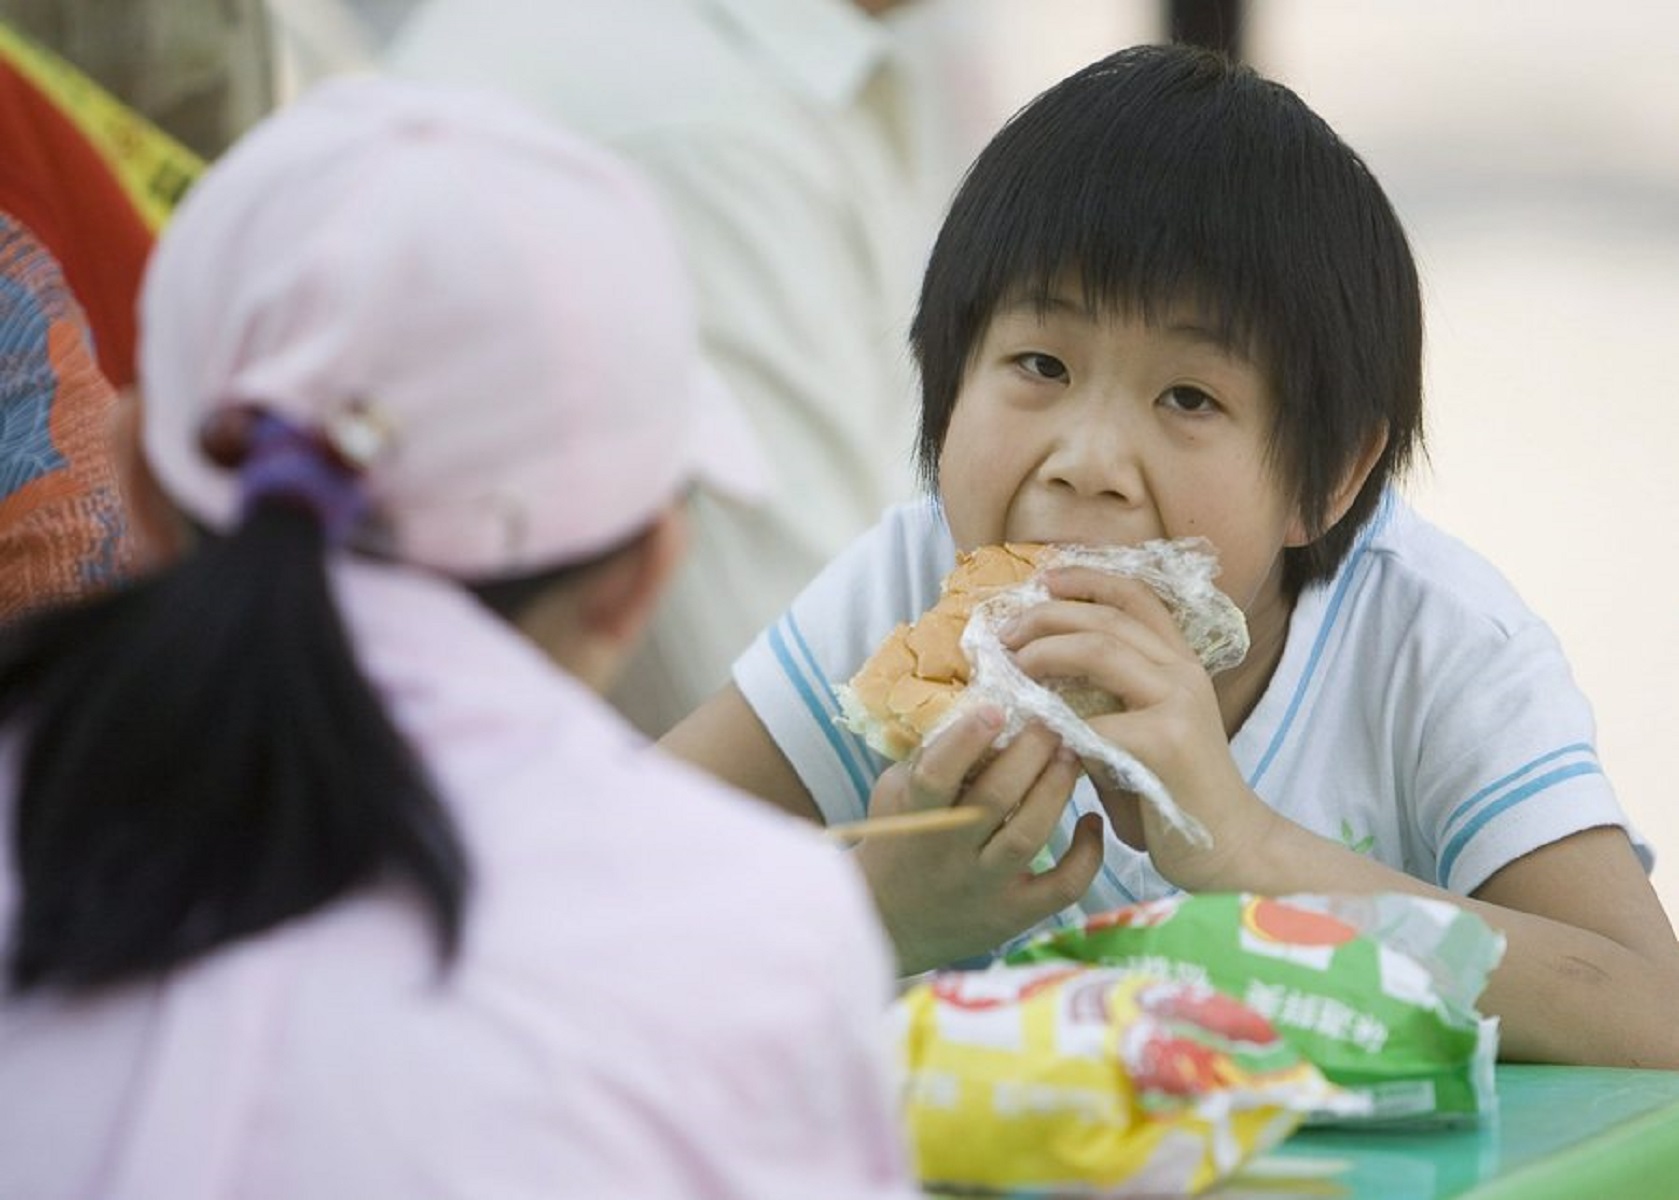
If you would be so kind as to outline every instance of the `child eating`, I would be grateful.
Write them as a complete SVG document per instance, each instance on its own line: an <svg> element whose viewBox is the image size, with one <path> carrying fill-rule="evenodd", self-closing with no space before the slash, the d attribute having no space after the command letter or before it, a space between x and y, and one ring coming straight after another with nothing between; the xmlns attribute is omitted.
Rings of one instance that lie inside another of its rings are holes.
<svg viewBox="0 0 1679 1200"><path fill-rule="evenodd" d="M1394 486L1422 444L1422 313L1416 270L1397 216L1363 162L1293 92L1203 50L1141 46L1093 63L1030 103L984 149L954 200L926 272L912 338L923 378L919 458L931 495L894 511L823 573L737 663L733 683L666 738L667 747L790 810L827 823L953 805L979 806L985 818L960 830L857 849L906 973L987 953L1044 924L1178 891L1407 892L1454 897L1502 930L1510 948L1485 997L1512 1059L1679 1066L1679 1037L1667 1011L1679 979L1679 947L1647 877L1651 851L1630 829L1596 758L1592 716L1554 637L1487 562L1412 512ZM1122 544L1191 536L1210 540L1220 560L1219 586L1244 610L1252 645L1241 665L1209 678L1156 595L1139 582L1068 568L1045 577L1052 599L1021 614L1002 640L1034 680L1076 678L1117 698L1122 709L1088 724L1149 767L1211 841L1184 838L1036 728L991 754L1000 714L980 709L893 769L837 723L831 684L848 678L895 626L930 608L957 552L999 542Z"/></svg>

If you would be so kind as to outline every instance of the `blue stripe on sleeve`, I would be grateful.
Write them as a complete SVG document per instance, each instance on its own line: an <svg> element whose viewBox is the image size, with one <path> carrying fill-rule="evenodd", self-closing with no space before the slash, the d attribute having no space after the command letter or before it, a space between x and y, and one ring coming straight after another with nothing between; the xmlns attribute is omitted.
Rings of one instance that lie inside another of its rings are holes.
<svg viewBox="0 0 1679 1200"><path fill-rule="evenodd" d="M835 724L837 711L826 681L817 676L817 686L813 687L810 677L795 659L783 631L791 627L790 617L785 617L769 629L769 644L788 679L794 686L812 719L820 729L850 780L864 811L868 805L870 782L848 750L845 731Z"/></svg>
<svg viewBox="0 0 1679 1200"><path fill-rule="evenodd" d="M1493 796L1543 766L1565 756L1582 755L1595 759L1595 750L1587 743L1574 743L1539 756L1483 788L1457 806L1442 825L1442 837L1449 842L1455 838L1457 826L1473 815L1478 806L1489 797Z"/></svg>
<svg viewBox="0 0 1679 1200"><path fill-rule="evenodd" d="M1577 763L1562 767L1512 789L1483 807L1451 838L1440 858L1437 870L1437 880L1445 887L1457 859L1473 838L1486 824L1505 811L1535 794L1575 777L1602 774L1600 766L1595 761Z"/></svg>
<svg viewBox="0 0 1679 1200"><path fill-rule="evenodd" d="M805 663L807 677L814 681L820 695L824 697L832 721L837 722L843 714L824 669L790 611L786 619L786 629L794 644L794 648ZM835 731L848 751L848 756L865 778L874 779L884 768L885 758L874 755L863 738L845 726L836 724Z"/></svg>

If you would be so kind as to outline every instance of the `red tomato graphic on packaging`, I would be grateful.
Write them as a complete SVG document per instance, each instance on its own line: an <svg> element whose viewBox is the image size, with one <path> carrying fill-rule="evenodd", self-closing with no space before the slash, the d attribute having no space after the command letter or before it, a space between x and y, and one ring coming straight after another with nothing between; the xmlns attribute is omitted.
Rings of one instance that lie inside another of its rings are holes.
<svg viewBox="0 0 1679 1200"><path fill-rule="evenodd" d="M1228 995L1210 989L1150 989L1139 998L1144 1011L1163 1019L1184 1021L1227 1039L1261 1046L1276 1042L1277 1035L1268 1020L1249 1006Z"/></svg>
<svg viewBox="0 0 1679 1200"><path fill-rule="evenodd" d="M1354 927L1334 916L1263 897L1249 899L1243 910L1243 925L1250 934L1265 941L1297 946L1334 947L1354 940L1359 934Z"/></svg>
<svg viewBox="0 0 1679 1200"><path fill-rule="evenodd" d="M1231 1065L1229 1059L1216 1049L1191 1039L1176 1037L1161 1030L1153 1032L1134 1049L1127 1064L1133 1081L1139 1090L1177 1096L1195 1096L1214 1093L1226 1085Z"/></svg>

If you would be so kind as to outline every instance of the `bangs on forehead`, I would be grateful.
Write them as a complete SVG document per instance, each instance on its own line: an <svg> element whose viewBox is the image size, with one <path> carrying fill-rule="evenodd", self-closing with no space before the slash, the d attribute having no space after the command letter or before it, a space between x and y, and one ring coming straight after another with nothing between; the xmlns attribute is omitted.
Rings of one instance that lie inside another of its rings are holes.
<svg viewBox="0 0 1679 1200"><path fill-rule="evenodd" d="M1045 312L1055 300L1075 300L1094 314L1128 314L1159 324L1187 310L1229 351L1258 362L1282 334L1266 316L1284 309L1277 282L1293 277L1288 261L1303 252L1287 220L1232 204L1184 204L1183 196L1240 196L1264 191L1243 186L1212 167L1230 156L1190 154L1179 144L1149 155L1146 137L1109 126L1085 161L1061 164L1036 156L1017 159L1018 178L990 193L998 200L976 216L987 234L969 241L990 248L971 294L988 316L1021 303ZM1060 176L1060 186L1047 186L1038 171Z"/></svg>
<svg viewBox="0 0 1679 1200"><path fill-rule="evenodd" d="M1202 333L1229 357L1257 365L1265 361L1249 309L1230 302L1230 293L1199 282L1187 282L1175 277L1129 276L1098 281L1068 270L1038 272L1004 291L992 317L1025 311L1042 321L1072 307L1096 320L1118 319L1135 320L1156 327L1190 327Z"/></svg>

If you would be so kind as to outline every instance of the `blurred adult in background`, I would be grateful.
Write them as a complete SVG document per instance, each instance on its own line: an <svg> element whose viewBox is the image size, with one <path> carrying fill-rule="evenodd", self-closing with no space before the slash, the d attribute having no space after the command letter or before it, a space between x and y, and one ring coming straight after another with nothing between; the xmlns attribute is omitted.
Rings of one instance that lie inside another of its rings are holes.
<svg viewBox="0 0 1679 1200"><path fill-rule="evenodd" d="M277 102L281 103L315 83L336 75L376 71L388 44L420 0L266 0L272 41L272 62Z"/></svg>
<svg viewBox="0 0 1679 1200"><path fill-rule="evenodd" d="M387 64L402 75L500 86L629 159L651 180L676 226L697 294L705 354L746 409L771 457L776 478L772 502L752 510L702 488L693 496L693 551L655 617L649 638L612 697L642 730L657 736L728 680L732 660L827 560L894 502L912 493L913 377L906 350L908 319L921 266L951 176L933 134L937 110L887 16L891 0L429 0L396 36Z"/></svg>
<svg viewBox="0 0 1679 1200"><path fill-rule="evenodd" d="M0 0L0 21L65 58L124 103L202 157L211 158L272 107L274 99L270 26L265 0Z"/></svg>

